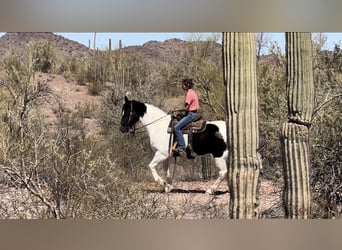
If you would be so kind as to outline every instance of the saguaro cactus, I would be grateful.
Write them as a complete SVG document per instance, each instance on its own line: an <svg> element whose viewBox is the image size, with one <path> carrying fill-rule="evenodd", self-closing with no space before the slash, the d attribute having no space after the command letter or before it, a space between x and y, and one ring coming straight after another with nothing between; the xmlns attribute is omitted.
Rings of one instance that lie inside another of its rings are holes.
<svg viewBox="0 0 342 250"><path fill-rule="evenodd" d="M314 90L312 60L312 54L311 33L300 33L290 32L285 34L286 38L287 78L288 121L284 123L281 132L281 141L285 182L284 193L284 204L286 217L291 218L308 218L310 215L310 190L309 173L310 169L309 144L309 129L314 108Z"/></svg>
<svg viewBox="0 0 342 250"><path fill-rule="evenodd" d="M257 92L256 69L256 50L254 37L254 33L223 33L223 68L224 82L226 86L227 133L227 138L229 154L228 159L228 180L230 192L229 214L230 218L237 219L249 219L256 218L258 214L257 190L258 186L259 171L261 166L261 156L256 152L259 145L258 122L258 109Z"/></svg>

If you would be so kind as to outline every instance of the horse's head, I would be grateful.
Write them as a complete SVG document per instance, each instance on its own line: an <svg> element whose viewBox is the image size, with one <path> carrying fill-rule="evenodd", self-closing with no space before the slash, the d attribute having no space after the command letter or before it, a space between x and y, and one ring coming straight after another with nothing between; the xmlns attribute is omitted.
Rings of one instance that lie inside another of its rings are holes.
<svg viewBox="0 0 342 250"><path fill-rule="evenodd" d="M143 117L146 112L146 105L143 103L133 100L129 101L126 95L124 98L124 103L122 108L122 112L120 131L124 133L131 132L129 133L134 133L135 129L135 125L139 120L140 117Z"/></svg>

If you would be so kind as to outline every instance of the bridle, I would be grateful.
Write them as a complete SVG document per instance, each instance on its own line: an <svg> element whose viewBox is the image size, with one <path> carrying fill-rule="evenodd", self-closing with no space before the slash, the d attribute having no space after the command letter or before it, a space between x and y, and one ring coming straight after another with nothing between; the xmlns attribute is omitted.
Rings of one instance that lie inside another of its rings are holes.
<svg viewBox="0 0 342 250"><path fill-rule="evenodd" d="M133 113L133 104L131 101L130 105L130 109L128 121L128 125L129 125L132 119Z"/></svg>
<svg viewBox="0 0 342 250"><path fill-rule="evenodd" d="M128 128L130 123L131 123L133 116L133 102L130 102L130 110L127 125L128 123ZM132 134L134 134L136 129L135 128L135 122L132 127L134 129L129 128L129 132Z"/></svg>

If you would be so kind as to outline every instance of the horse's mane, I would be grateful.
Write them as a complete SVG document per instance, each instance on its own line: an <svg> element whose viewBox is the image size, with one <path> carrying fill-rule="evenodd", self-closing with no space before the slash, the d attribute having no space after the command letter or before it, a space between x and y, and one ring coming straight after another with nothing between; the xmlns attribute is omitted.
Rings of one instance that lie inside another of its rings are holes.
<svg viewBox="0 0 342 250"><path fill-rule="evenodd" d="M166 112L159 107L153 104L145 103L145 104L149 109L150 112L152 109L152 112L157 113L166 114Z"/></svg>
<svg viewBox="0 0 342 250"><path fill-rule="evenodd" d="M132 105L133 105L135 110L140 117L143 117L147 110L147 108L145 104L141 102L134 100L132 100Z"/></svg>

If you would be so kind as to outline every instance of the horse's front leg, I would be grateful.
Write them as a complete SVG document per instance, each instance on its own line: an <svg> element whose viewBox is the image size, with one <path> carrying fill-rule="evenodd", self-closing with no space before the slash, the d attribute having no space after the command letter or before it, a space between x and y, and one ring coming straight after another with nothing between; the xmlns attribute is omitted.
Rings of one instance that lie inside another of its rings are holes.
<svg viewBox="0 0 342 250"><path fill-rule="evenodd" d="M167 156L166 156L158 151L157 151L154 156L152 160L149 165L152 175L155 181L164 186L165 188L165 192L170 192L172 188L172 186L169 182L168 184L168 180L170 176L169 169L167 168L166 170L165 167L166 163L164 163L163 167L166 172L166 173L167 180L164 180L158 173L155 167L169 157Z"/></svg>

